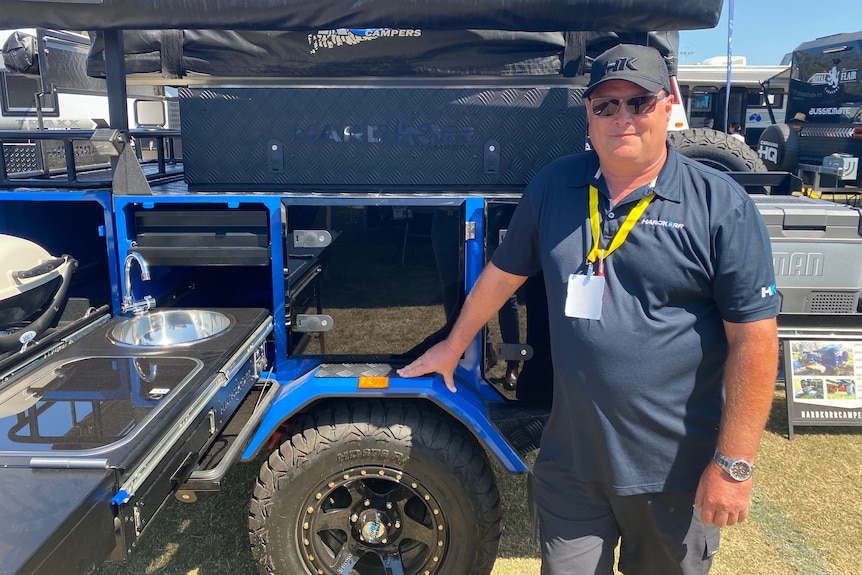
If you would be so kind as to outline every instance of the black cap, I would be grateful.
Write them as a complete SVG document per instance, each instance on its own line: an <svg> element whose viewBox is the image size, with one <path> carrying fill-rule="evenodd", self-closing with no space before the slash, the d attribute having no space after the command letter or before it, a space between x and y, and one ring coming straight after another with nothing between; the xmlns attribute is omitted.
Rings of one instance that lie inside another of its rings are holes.
<svg viewBox="0 0 862 575"><path fill-rule="evenodd" d="M664 90L671 94L671 87L668 68L664 59L656 49L648 46L625 44L619 44L599 55L592 64L590 82L584 95L586 99L597 85L609 80L624 80L635 84L652 93Z"/></svg>

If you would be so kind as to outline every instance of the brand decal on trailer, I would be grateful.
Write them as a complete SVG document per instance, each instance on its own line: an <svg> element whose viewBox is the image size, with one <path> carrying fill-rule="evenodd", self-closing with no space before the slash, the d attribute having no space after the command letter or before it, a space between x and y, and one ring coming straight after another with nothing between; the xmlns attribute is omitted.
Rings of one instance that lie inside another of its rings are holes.
<svg viewBox="0 0 862 575"><path fill-rule="evenodd" d="M294 141L310 143L335 143L404 146L431 146L440 145L447 146L466 145L473 139L474 129L470 127L447 126L431 122L412 125L397 121L393 125L377 124L353 125L338 125L330 124L315 126L294 125Z"/></svg>
<svg viewBox="0 0 862 575"><path fill-rule="evenodd" d="M401 28L371 28L355 29L342 28L329 30L321 30L308 35L309 52L313 54L323 49L332 49L347 46L352 46L367 41L382 38L419 38L422 33L421 29Z"/></svg>

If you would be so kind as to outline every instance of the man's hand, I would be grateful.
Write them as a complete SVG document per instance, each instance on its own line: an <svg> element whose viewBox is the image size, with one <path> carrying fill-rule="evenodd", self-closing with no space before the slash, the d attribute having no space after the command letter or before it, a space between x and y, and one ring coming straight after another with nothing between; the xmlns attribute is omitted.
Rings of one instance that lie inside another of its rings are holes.
<svg viewBox="0 0 862 575"><path fill-rule="evenodd" d="M736 481L714 463L710 463L701 476L695 496L695 509L701 510L701 519L704 524L712 524L719 528L732 525L746 519L749 513L752 488L752 479L741 482Z"/></svg>
<svg viewBox="0 0 862 575"><path fill-rule="evenodd" d="M400 377L409 378L438 372L442 376L447 387L453 392L457 392L454 382L454 371L458 364L461 354L450 345L447 339L429 348L422 356L403 368L395 371Z"/></svg>

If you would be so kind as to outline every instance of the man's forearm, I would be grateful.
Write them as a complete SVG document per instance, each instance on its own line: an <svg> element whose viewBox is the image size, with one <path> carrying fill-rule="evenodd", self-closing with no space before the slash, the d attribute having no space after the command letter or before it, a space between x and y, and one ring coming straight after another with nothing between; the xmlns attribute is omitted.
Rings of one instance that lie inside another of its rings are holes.
<svg viewBox="0 0 862 575"><path fill-rule="evenodd" d="M506 301L525 281L527 277L510 274L489 263L483 271L467 298L457 319L447 339L452 348L463 352L478 332L499 310Z"/></svg>
<svg viewBox="0 0 862 575"><path fill-rule="evenodd" d="M753 463L758 445L772 406L778 358L778 343L776 322L774 318L747 323L737 324L725 322L729 350L724 372L725 400L718 445L720 452L733 459L741 458Z"/></svg>

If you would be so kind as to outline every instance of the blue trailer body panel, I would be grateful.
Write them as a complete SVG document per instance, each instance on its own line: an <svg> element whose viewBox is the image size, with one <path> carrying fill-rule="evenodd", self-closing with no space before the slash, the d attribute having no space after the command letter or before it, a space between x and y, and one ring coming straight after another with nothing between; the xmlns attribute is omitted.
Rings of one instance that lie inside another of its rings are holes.
<svg viewBox="0 0 862 575"><path fill-rule="evenodd" d="M88 191L19 189L10 191L0 191L0 232L25 237L40 244L54 254L68 253L81 258L90 258L96 261L108 277L100 278L98 292L108 298L112 308L118 310L120 303L120 280L117 262L117 236L112 205L113 197L109 190ZM80 211L87 216L83 222L77 218L81 216ZM86 254L77 252L84 250Z"/></svg>
<svg viewBox="0 0 862 575"><path fill-rule="evenodd" d="M485 384L475 388L467 381L468 371L461 367L456 374L457 393L450 392L439 376L430 376L407 379L396 377L390 378L388 389L360 389L357 377L317 377L318 367L304 375L284 384L251 439L242 456L246 460L253 458L265 445L281 424L321 399L330 398L348 398L352 400L367 398L379 398L425 400L437 405L463 424L511 473L528 473L529 468L518 454L506 441L488 418L486 403L481 391Z"/></svg>

